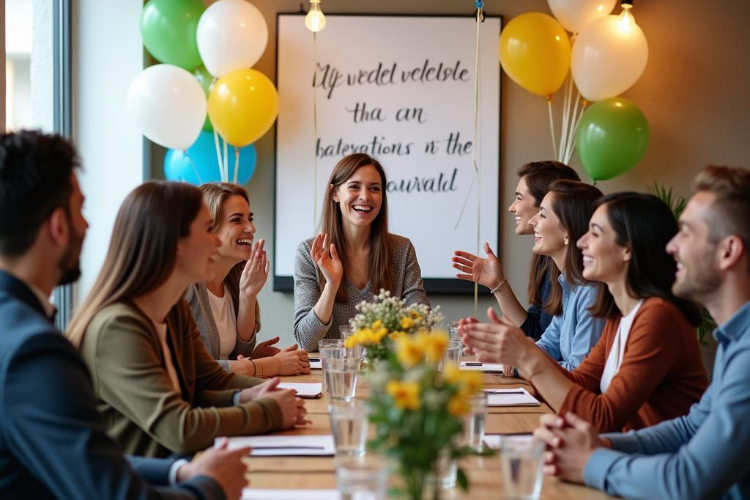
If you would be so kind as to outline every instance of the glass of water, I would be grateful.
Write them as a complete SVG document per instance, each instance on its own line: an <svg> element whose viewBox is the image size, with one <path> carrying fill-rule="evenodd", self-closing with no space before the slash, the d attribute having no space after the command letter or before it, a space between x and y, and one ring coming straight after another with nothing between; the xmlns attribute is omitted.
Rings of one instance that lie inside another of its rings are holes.
<svg viewBox="0 0 750 500"><path fill-rule="evenodd" d="M543 476L543 454L545 447L543 442L530 436L503 436L500 445L500 456L504 490L507 497L513 500L539 500Z"/></svg>
<svg viewBox="0 0 750 500"><path fill-rule="evenodd" d="M339 325L339 331L342 341L344 341L354 334L354 328L349 325ZM362 357L362 345L357 345L351 348L346 348L346 356L361 359Z"/></svg>
<svg viewBox="0 0 750 500"><path fill-rule="evenodd" d="M460 361L462 349L461 340L450 340L444 352L443 356L439 365L438 369L442 371L447 364L453 364L458 365Z"/></svg>
<svg viewBox="0 0 750 500"><path fill-rule="evenodd" d="M460 333L459 334L460 321L451 321L448 323L450 338L452 340L461 340Z"/></svg>
<svg viewBox="0 0 750 500"><path fill-rule="evenodd" d="M329 413L333 437L337 456L360 456L365 454L369 428L369 408L365 401L354 399L350 401L336 400L329 405Z"/></svg>
<svg viewBox="0 0 750 500"><path fill-rule="evenodd" d="M318 348L319 352L325 348L332 347L336 347L343 348L343 339L339 338L335 339L325 338L318 341Z"/></svg>
<svg viewBox="0 0 750 500"><path fill-rule="evenodd" d="M344 358L346 354L346 350L343 346L343 343L338 339L324 339L319 342L319 353L321 360L321 367L323 371L323 389L325 392L326 380L325 372L326 370L326 359L331 358ZM339 342L338 344L332 343L320 344L325 341L335 340Z"/></svg>
<svg viewBox="0 0 750 500"><path fill-rule="evenodd" d="M336 472L337 488L341 494L342 500L385 500L388 486L388 471L387 462L381 457L371 454L358 457L349 457L341 460L337 459Z"/></svg>
<svg viewBox="0 0 750 500"><path fill-rule="evenodd" d="M355 393L360 359L352 358L323 357L322 360L326 389L331 400L343 400L348 401L354 399Z"/></svg>
<svg viewBox="0 0 750 500"><path fill-rule="evenodd" d="M488 403L488 397L486 393L482 392L469 397L470 413L464 418L464 425L463 444L471 447L478 452L482 452L485 429L485 425Z"/></svg>

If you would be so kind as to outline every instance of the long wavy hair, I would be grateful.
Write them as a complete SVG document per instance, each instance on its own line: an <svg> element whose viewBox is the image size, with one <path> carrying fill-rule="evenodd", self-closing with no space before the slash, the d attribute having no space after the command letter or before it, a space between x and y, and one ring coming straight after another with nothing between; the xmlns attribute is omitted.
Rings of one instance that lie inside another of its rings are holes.
<svg viewBox="0 0 750 500"><path fill-rule="evenodd" d="M534 206L538 208L553 182L559 180L567 180L580 181L578 174L569 166L561 162L548 160L531 162L524 165L518 171L519 178L523 178L529 192L534 197ZM550 260L547 256L532 253L527 292L527 299L530 304L541 306L543 302L541 291L547 277Z"/></svg>
<svg viewBox="0 0 750 500"><path fill-rule="evenodd" d="M691 325L697 326L702 322L702 316L698 307L692 302L676 297L671 290L676 271L676 262L666 251L667 244L678 231L678 226L670 207L656 196L633 192L622 192L608 195L601 198L595 203L594 210L601 206L606 206L608 220L615 234L615 241L618 246L630 248L630 259L628 263L625 284L629 296L640 299L659 297L676 305ZM607 286L600 286L595 304L591 308L592 315L597 317L614 318L619 316L620 312Z"/></svg>
<svg viewBox="0 0 750 500"><path fill-rule="evenodd" d="M241 196L250 206L249 195L245 188L236 184L223 182L214 182L201 185L200 189L203 194L203 198L207 205L213 220L211 231L217 233L223 219L223 211L225 201L232 196ZM241 261L232 268L224 280L224 283L233 295L237 293L237 299L239 292L239 284L242 272L247 261ZM255 308L255 332L260 331L260 311L258 302L256 299ZM235 302L235 309L238 315L239 313Z"/></svg>
<svg viewBox="0 0 750 500"><path fill-rule="evenodd" d="M370 235L370 246L368 268L368 276L372 284L372 289L378 291L382 289L393 291L393 280L388 268L391 252L389 243L388 222L387 182L385 172L381 164L371 156L361 153L355 153L342 158L335 166L329 180L328 188L324 197L320 231L329 234L331 241L335 245L344 269L342 283L345 283L347 265L346 251L347 245L344 237L342 215L339 205L333 198L333 193L351 177L358 169L368 166L373 166L377 171L380 177L382 190L382 204L378 215L372 223ZM337 292L336 299L340 301L347 301L346 286L340 286ZM322 274L318 272L321 288L325 283Z"/></svg>
<svg viewBox="0 0 750 500"><path fill-rule="evenodd" d="M559 180L551 184L549 192L554 194L552 205L552 210L558 218L561 226L568 234L569 241L565 258L565 280L572 286L582 285L590 283L583 276L582 251L577 246L575 242L588 231L588 225L594 210L594 202L603 195L599 189L591 185L581 182L566 180ZM558 280L561 273L557 266L552 263L549 267L550 279L552 284L550 297L544 305L545 310L552 315L562 314L562 306L563 292Z"/></svg>
<svg viewBox="0 0 750 500"><path fill-rule="evenodd" d="M197 216L203 203L202 193L199 189L186 183L164 182L148 182L133 190L125 199L117 214L107 255L99 275L88 296L72 319L66 336L76 347L80 347L86 330L93 317L102 309L114 303L133 299L153 290L163 284L173 272L176 261L178 241L190 235L190 226Z"/></svg>

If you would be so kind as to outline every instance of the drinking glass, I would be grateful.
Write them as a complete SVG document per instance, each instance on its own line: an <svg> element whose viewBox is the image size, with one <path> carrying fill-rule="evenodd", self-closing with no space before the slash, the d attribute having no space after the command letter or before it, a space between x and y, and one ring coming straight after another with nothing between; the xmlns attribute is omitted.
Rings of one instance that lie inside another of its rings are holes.
<svg viewBox="0 0 750 500"><path fill-rule="evenodd" d="M387 462L376 455L369 454L359 457L351 457L340 460L337 457L336 474L337 486L343 500L385 500L388 486L388 471Z"/></svg>
<svg viewBox="0 0 750 500"><path fill-rule="evenodd" d="M339 338L333 339L329 338L325 338L318 341L318 349L319 351L324 348L329 347L343 347L343 339Z"/></svg>
<svg viewBox="0 0 750 500"><path fill-rule="evenodd" d="M366 446L369 428L369 408L365 401L353 399L349 401L335 400L329 406L329 413L333 437L337 456L360 456L365 454Z"/></svg>
<svg viewBox="0 0 750 500"><path fill-rule="evenodd" d="M481 452L483 448L483 444L488 403L488 397L486 393L482 392L472 396L469 399L470 410L468 415L464 419L464 423L463 444L471 447L476 451Z"/></svg>
<svg viewBox="0 0 750 500"><path fill-rule="evenodd" d="M341 339L324 339L319 342L319 354L321 361L321 367L323 371L323 389L325 392L326 382L326 359L331 358L344 358L346 354L346 350L340 340ZM341 342L338 344L327 342L327 344L320 345L324 340L326 341L335 340Z"/></svg>
<svg viewBox="0 0 750 500"><path fill-rule="evenodd" d="M339 330L340 336L343 342L350 337L354 332L354 328L349 325L340 325ZM346 356L361 359L362 357L362 350L363 350L361 345L357 345L351 348L347 348Z"/></svg>
<svg viewBox="0 0 750 500"><path fill-rule="evenodd" d="M541 491L542 481L544 443L530 436L502 436L500 446L500 455L504 489L506 496L513 500L538 500Z"/></svg>
<svg viewBox="0 0 750 500"><path fill-rule="evenodd" d="M348 358L328 357L322 359L326 390L331 400L336 400L340 399L348 401L354 398L356 389L357 377L360 361L355 358Z"/></svg>
<svg viewBox="0 0 750 500"><path fill-rule="evenodd" d="M459 331L460 321L450 321L448 324L450 336L451 341L452 340L461 340L461 339Z"/></svg>
<svg viewBox="0 0 750 500"><path fill-rule="evenodd" d="M439 364L438 369L442 371L447 364L459 364L462 350L462 348L460 340L450 340L445 350L442 358Z"/></svg>

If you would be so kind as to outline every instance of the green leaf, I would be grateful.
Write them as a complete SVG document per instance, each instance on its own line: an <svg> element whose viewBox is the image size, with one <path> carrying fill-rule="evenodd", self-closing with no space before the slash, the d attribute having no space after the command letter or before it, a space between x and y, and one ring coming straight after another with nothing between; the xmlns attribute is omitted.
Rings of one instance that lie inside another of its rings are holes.
<svg viewBox="0 0 750 500"><path fill-rule="evenodd" d="M459 467L457 470L457 483L462 490L464 491L468 491L469 489L469 483L468 478L462 468Z"/></svg>

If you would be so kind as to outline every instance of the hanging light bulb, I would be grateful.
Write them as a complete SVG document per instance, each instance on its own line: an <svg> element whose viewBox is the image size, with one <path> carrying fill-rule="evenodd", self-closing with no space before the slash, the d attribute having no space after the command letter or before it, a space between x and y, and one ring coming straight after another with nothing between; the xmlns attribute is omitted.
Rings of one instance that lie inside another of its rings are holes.
<svg viewBox="0 0 750 500"><path fill-rule="evenodd" d="M305 25L311 32L318 32L323 30L326 24L326 20L324 15L320 8L321 0L310 0L310 8L305 18Z"/></svg>
<svg viewBox="0 0 750 500"><path fill-rule="evenodd" d="M629 31L632 27L636 25L635 20L631 12L633 6L631 2L623 1L622 6L621 4L622 10L618 23L620 29L625 32Z"/></svg>

